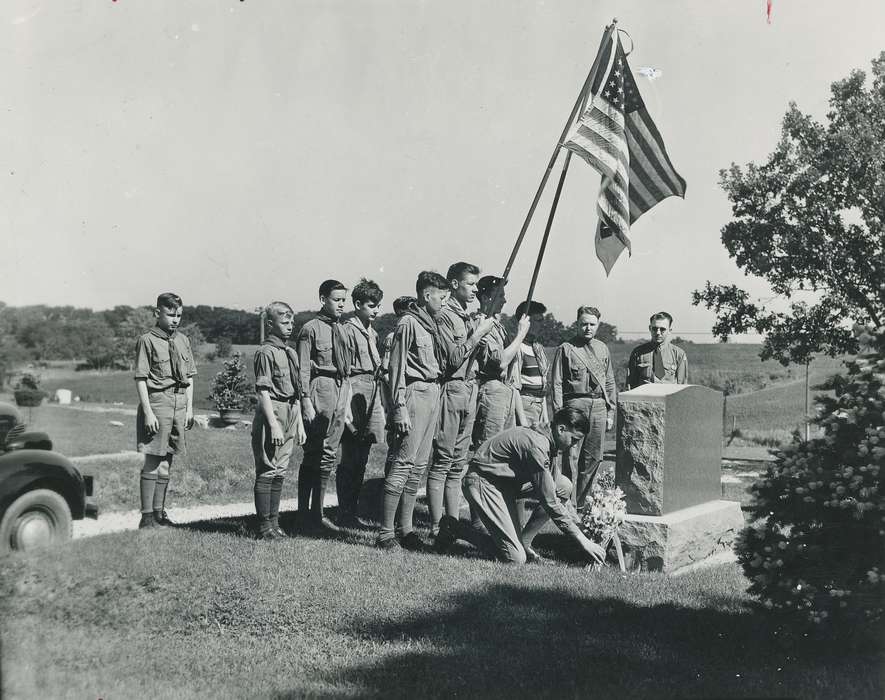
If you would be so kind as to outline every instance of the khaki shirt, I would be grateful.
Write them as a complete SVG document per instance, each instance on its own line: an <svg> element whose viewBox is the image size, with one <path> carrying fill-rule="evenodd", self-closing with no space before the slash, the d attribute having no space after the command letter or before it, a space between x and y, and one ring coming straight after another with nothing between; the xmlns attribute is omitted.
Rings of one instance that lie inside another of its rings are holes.
<svg viewBox="0 0 885 700"><path fill-rule="evenodd" d="M437 382L441 373L435 354L434 337L411 314L406 313L399 321L395 330L390 355L389 378L395 414L393 420L402 420L406 412L406 385L415 380ZM434 322L422 307L419 312L432 322Z"/></svg>
<svg viewBox="0 0 885 700"><path fill-rule="evenodd" d="M491 331L483 337L479 344L479 348L477 352L477 374L481 382L496 379L503 381L508 381L509 366L502 366L502 355L508 343L506 330L497 320Z"/></svg>
<svg viewBox="0 0 885 700"><path fill-rule="evenodd" d="M609 410L614 410L617 405L617 388L609 352L605 344L593 338L588 346L571 342L565 342L558 347L554 356L551 371L554 410L561 408L566 399L579 397L603 397ZM592 351L603 376L594 376L587 365L593 360L585 360L587 351Z"/></svg>
<svg viewBox="0 0 885 700"><path fill-rule="evenodd" d="M148 391L161 391L175 386L176 382L172 375L169 344L174 343L181 357L184 372L188 380L183 386L187 386L191 384L190 378L197 374L197 370L188 338L184 334L177 332L168 337L160 330L156 328L139 337L136 345L135 380L145 380Z"/></svg>
<svg viewBox="0 0 885 700"><path fill-rule="evenodd" d="M333 361L333 329L332 324L337 322L325 316L317 316L304 324L298 336L297 343L300 376L299 380L302 390L306 395L309 390L311 379L321 374L333 375L338 371Z"/></svg>
<svg viewBox="0 0 885 700"><path fill-rule="evenodd" d="M456 300L450 298L448 302L443 308L436 318L443 344L442 355L445 359L446 364L443 370L444 380L450 380L454 379L467 380L473 379L476 374L475 363L471 362L471 355L478 342L473 336L476 325L468 312L462 308Z"/></svg>
<svg viewBox="0 0 885 700"><path fill-rule="evenodd" d="M628 377L627 382L630 389L649 383L666 383L685 384L687 380L687 357L685 352L680 348L669 343L664 343L658 346L651 342L646 342L636 347L631 353L628 363ZM664 375L661 379L654 374L654 353L659 349Z"/></svg>
<svg viewBox="0 0 885 700"><path fill-rule="evenodd" d="M292 375L288 353L285 348L269 340L265 340L256 351L254 357L254 368L256 392L263 389L267 389L271 399L278 401L289 401L300 397L300 392L297 385L298 377Z"/></svg>
<svg viewBox="0 0 885 700"><path fill-rule="evenodd" d="M352 317L343 323L344 334L350 346L351 360L351 375L370 373L374 374L381 363L377 345L378 336L374 328L370 326L366 328L359 319Z"/></svg>
<svg viewBox="0 0 885 700"><path fill-rule="evenodd" d="M531 428L519 426L501 432L485 441L477 450L469 466L469 471L477 473L499 485L504 485L510 482L516 492L526 483L531 483L535 496L561 531L567 534L577 534L579 529L557 497L555 479L552 466L556 448L551 436Z"/></svg>

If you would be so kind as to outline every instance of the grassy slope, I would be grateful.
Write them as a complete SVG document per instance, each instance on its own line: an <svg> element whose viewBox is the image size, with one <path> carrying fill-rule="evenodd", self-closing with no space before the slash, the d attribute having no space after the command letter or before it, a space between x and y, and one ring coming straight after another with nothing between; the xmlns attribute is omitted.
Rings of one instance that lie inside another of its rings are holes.
<svg viewBox="0 0 885 700"><path fill-rule="evenodd" d="M278 543L259 543L210 524L205 531L179 530L102 536L30 558L15 556L0 561L0 603L5 693L18 697L301 697L308 694L330 697L528 697L532 696L599 697L882 697L876 650L855 654L830 645L821 649L787 645L764 617L750 614L744 580L735 564L675 578L658 575L624 575L610 569L590 575L575 566L508 567L474 559L377 552L358 539L348 543L300 538Z"/></svg>

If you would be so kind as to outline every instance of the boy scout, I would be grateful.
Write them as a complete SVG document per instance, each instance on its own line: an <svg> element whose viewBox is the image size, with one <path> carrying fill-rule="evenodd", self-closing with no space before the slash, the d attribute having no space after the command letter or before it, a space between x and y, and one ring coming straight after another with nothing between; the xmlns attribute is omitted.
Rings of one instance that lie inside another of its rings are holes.
<svg viewBox="0 0 885 700"><path fill-rule="evenodd" d="M492 329L482 340L476 354L477 376L479 382L478 401L473 431L473 444L477 446L496 434L516 424L517 410L521 415L521 407L517 408L518 393L514 390L509 379L510 365L516 356L529 329L530 319L524 315L519 320L516 336L509 342L503 325L496 320ZM478 281L478 295L482 307L494 303L497 312L507 300L499 277L485 276Z"/></svg>
<svg viewBox="0 0 885 700"><path fill-rule="evenodd" d="M528 305L524 301L518 305L515 312L516 317L528 316L530 320L529 330L511 365L510 374L512 385L519 393L526 425L545 425L549 422L548 418L547 397L549 361L544 347L535 337L538 326L547 310L545 305L539 302L533 301Z"/></svg>
<svg viewBox="0 0 885 700"><path fill-rule="evenodd" d="M163 293L157 297L155 310L156 326L138 339L136 347L135 380L139 403L136 421L137 449L146 455L140 477L141 518L138 528L149 528L172 525L165 512L165 500L169 482L173 455L185 453L185 430L193 426L193 377L197 372L188 338L177 331L182 316L183 302L177 294Z"/></svg>
<svg viewBox="0 0 885 700"><path fill-rule="evenodd" d="M299 398L297 353L286 342L293 332L294 313L291 307L283 302L275 301L268 305L265 311L266 339L255 353L254 360L255 385L258 401L252 428L251 440L256 472L254 493L259 539L275 539L286 536L279 525L279 507L284 477L287 471L295 443L302 445L305 440Z"/></svg>
<svg viewBox="0 0 885 700"><path fill-rule="evenodd" d="M326 280L319 287L320 310L316 317L305 323L299 334L297 343L302 415L307 434L303 458L298 479L298 509L302 525L332 532L338 529L323 515L323 502L330 475L336 464L338 449L344 428L348 403L350 362L349 349L340 321L344 308L347 288L338 280Z"/></svg>
<svg viewBox="0 0 885 700"><path fill-rule="evenodd" d="M607 347L594 337L599 327L600 313L595 307L581 306L577 311L579 334L573 340L562 343L555 353L551 369L552 399L554 412L565 406L575 408L586 416L589 422L589 429L583 441L577 466L572 463L570 452L563 453L563 468L568 463L571 476L575 484L573 499L579 508L589 494L592 482L603 456L605 431L613 427L617 400L617 392L611 360Z"/></svg>
<svg viewBox="0 0 885 700"><path fill-rule="evenodd" d="M394 532L396 514L399 506L403 548L422 550L424 545L413 529L413 514L419 483L429 460L438 417L441 369L436 355L438 328L435 318L442 308L448 295L448 281L436 272L422 271L416 281L417 306L408 308L397 324L390 357L390 376L393 410L394 441L391 447L393 458L390 470L385 479L381 526L376 543L378 547L388 550L400 548Z"/></svg>
<svg viewBox="0 0 885 700"><path fill-rule="evenodd" d="M358 517L358 507L359 497L372 444L382 442L385 423L381 382L382 367L377 345L377 334L371 325L378 313L384 293L375 282L362 278L352 291L351 296L356 314L345 322L343 328L349 344L352 361L350 372L352 422L347 424L341 440L341 459L336 475L336 483L339 506L339 525L359 528L362 524Z"/></svg>
<svg viewBox="0 0 885 700"><path fill-rule="evenodd" d="M383 342L381 363L383 380L382 384L386 422L388 452L385 463L385 478L389 472L393 459L392 447L394 443L394 435L393 426L391 421L393 413L389 371L390 363L390 355L395 334L395 329L387 334ZM398 318L402 317L408 308L416 307L417 301L416 297L406 295L396 298L392 305L394 314Z"/></svg>
<svg viewBox="0 0 885 700"><path fill-rule="evenodd" d="M632 351L628 363L628 387L632 389L647 383L668 383L685 384L687 380L687 357L682 349L669 343L673 319L669 313L662 311L650 316L649 327L652 341L641 344Z"/></svg>
<svg viewBox="0 0 885 700"><path fill-rule="evenodd" d="M447 277L452 293L437 317L441 344L439 356L443 359L440 416L434 443L434 453L427 480L427 492L433 535L437 533L444 506L446 514L457 518L460 510L461 482L471 439L477 398L474 364L470 355L478 343L495 325L494 319L486 318L480 313L481 320L474 322L467 310L467 305L475 300L479 270L477 266L464 262L459 262L450 266Z"/></svg>
<svg viewBox="0 0 885 700"><path fill-rule="evenodd" d="M474 454L463 482L465 496L482 521L491 538L491 543L484 542L476 531L447 516L442 520L437 549L461 536L483 548L491 548L502 562L521 564L538 557L531 548L531 539L551 517L563 533L573 538L589 557L601 564L605 554L601 546L591 541L580 531L575 518L566 505L571 491L571 484L564 476L554 476L551 465L556 450L568 450L582 438L588 427L586 417L577 409L565 408L556 413L549 433L538 429L519 426L504 431L484 442ZM520 528L517 510L517 499L524 496L527 484L531 486L531 494L540 501L524 530Z"/></svg>

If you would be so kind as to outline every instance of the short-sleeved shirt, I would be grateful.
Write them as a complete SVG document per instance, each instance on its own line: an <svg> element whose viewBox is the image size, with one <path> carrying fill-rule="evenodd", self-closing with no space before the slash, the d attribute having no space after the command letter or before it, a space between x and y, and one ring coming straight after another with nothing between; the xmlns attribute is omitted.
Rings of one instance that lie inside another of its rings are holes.
<svg viewBox="0 0 885 700"><path fill-rule="evenodd" d="M497 379L503 381L508 381L509 365L502 365L502 356L507 344L507 333L501 323L496 321L491 331L480 340L476 358L477 374L481 381Z"/></svg>
<svg viewBox="0 0 885 700"><path fill-rule="evenodd" d="M311 319L304 324L298 336L297 343L300 376L299 380L300 386L306 395L312 379L319 375L332 376L339 372L333 361L333 327L338 321L323 314L318 314L315 318Z"/></svg>
<svg viewBox="0 0 885 700"><path fill-rule="evenodd" d="M470 463L469 470L482 476L499 485L509 485L516 492L526 483L531 483L535 495L559 528L566 533L578 533L578 528L557 497L555 479L551 471L556 448L551 436L529 427L518 426L501 432L482 443Z"/></svg>
<svg viewBox="0 0 885 700"><path fill-rule="evenodd" d="M551 371L554 409L561 408L565 399L580 397L593 397L604 398L609 410L614 410L617 404L617 388L609 352L605 344L593 338L588 344L576 341L562 343L555 353ZM599 368L597 372L591 372L589 367Z"/></svg>
<svg viewBox="0 0 885 700"><path fill-rule="evenodd" d="M435 354L435 341L430 332L410 313L406 313L400 319L395 330L390 355L389 372L392 398L397 415L395 419L399 419L406 407L406 386L412 381L423 381L434 382L438 381L441 373ZM422 306L418 312L427 323L436 323Z"/></svg>
<svg viewBox="0 0 885 700"><path fill-rule="evenodd" d="M666 383L685 384L687 380L687 355L682 349L667 342L663 343L659 346L652 342L647 342L638 346L632 351L628 363L628 387L632 389L647 383Z"/></svg>
<svg viewBox="0 0 885 700"><path fill-rule="evenodd" d="M295 354L294 348L288 348L279 340L269 338L264 341L256 351L254 357L255 391L266 389L271 399L278 401L289 401L300 398L297 371L294 377L291 370L294 363L297 369L297 364L290 361L289 353Z"/></svg>
<svg viewBox="0 0 885 700"><path fill-rule="evenodd" d="M365 327L359 319L352 317L343 323L344 334L350 346L351 360L351 376L361 374L374 373L382 362L378 351L377 342L378 338L377 333L372 326Z"/></svg>
<svg viewBox="0 0 885 700"><path fill-rule="evenodd" d="M441 354L445 359L445 365L442 369L444 380L472 380L476 374L476 364L470 361L472 352L478 342L472 337L476 324L469 313L455 300L450 298L448 302L436 317L443 346Z"/></svg>
<svg viewBox="0 0 885 700"><path fill-rule="evenodd" d="M180 332L176 332L171 335L157 327L139 337L136 345L135 380L145 380L149 391L160 391L177 386L187 386L191 384L190 378L197 374L197 370L188 338ZM170 350L170 342L174 344L181 358L183 373L186 379L177 383L172 372Z"/></svg>

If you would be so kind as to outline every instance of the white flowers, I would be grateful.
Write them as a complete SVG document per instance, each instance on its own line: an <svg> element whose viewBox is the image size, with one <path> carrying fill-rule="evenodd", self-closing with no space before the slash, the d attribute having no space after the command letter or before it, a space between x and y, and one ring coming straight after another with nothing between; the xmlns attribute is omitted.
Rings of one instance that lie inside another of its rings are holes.
<svg viewBox="0 0 885 700"><path fill-rule="evenodd" d="M580 510L581 520L580 526L583 533L591 540L604 545L609 541L626 517L626 509L625 496L621 489L614 484L614 476L610 473L606 473L599 476L592 487L590 496Z"/></svg>

